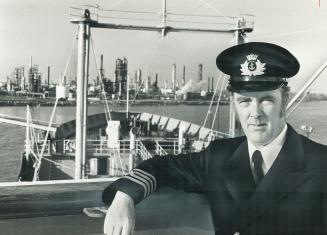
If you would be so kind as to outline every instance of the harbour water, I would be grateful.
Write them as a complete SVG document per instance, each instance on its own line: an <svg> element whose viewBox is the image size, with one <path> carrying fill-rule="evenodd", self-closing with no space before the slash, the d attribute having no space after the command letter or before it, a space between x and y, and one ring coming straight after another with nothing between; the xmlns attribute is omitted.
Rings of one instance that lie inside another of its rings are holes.
<svg viewBox="0 0 327 235"><path fill-rule="evenodd" d="M25 132L25 128L7 124L0 123L0 173L0 182L15 181L15 177L19 170L14 163L21 155L24 149ZM322 144L327 144L327 123L325 120L327 116L327 101L316 101L314 102L308 102L301 104L297 110L291 115L288 121L300 134L305 134L301 127L303 125L309 125L313 127L313 133L310 134L310 138ZM131 107L130 111L141 111L163 115L180 119L199 124L203 124L208 109L207 105L166 105L145 106L139 105ZM225 132L228 130L229 116L229 106L225 105L219 107L219 113L217 116L214 129ZM61 123L71 120L75 118L75 107L58 107L55 114L54 122ZM33 108L33 118L45 121L49 121L53 107L40 107L38 108ZM12 107L0 107L0 113L8 115L26 117L26 107ZM89 114L102 113L104 110L103 106L89 106ZM213 107L212 113L208 116L207 127L212 122L215 111ZM124 110L125 106L112 107L112 110Z"/></svg>

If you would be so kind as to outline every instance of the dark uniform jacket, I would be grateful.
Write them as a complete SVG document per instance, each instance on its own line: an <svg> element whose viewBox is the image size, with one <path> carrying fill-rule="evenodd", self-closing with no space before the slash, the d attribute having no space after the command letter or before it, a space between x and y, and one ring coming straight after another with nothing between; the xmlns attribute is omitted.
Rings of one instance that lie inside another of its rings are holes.
<svg viewBox="0 0 327 235"><path fill-rule="evenodd" d="M285 143L272 166L259 185L255 186L250 166L247 139L243 137L228 139L222 139L214 141L203 152L173 156L172 155L156 157L143 162L127 176L118 180L104 190L103 199L105 203L110 204L117 190L123 191L131 196L136 204L160 186L169 186L186 191L205 193L209 202L216 234L239 234L244 235L269 234L274 235L327 234L327 147L312 141L294 131L292 127L288 126Z"/></svg>

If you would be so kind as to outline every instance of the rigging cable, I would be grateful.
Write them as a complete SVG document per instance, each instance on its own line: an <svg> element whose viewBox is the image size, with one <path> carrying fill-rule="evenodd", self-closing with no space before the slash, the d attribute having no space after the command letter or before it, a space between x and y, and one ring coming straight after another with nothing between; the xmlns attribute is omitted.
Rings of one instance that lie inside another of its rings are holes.
<svg viewBox="0 0 327 235"><path fill-rule="evenodd" d="M213 10L224 17L226 20L232 22L230 18L226 15L222 14L218 9L214 7L206 1L204 0L198 0L200 1Z"/></svg>
<svg viewBox="0 0 327 235"><path fill-rule="evenodd" d="M285 116L287 118L295 111L305 98L306 97L308 93L306 91L298 101L297 99L297 103L296 103L291 107L290 107Z"/></svg>
<svg viewBox="0 0 327 235"><path fill-rule="evenodd" d="M114 3L110 5L112 6L109 6L109 10L111 8L113 8L120 4L124 1L126 0L119 0Z"/></svg>
<svg viewBox="0 0 327 235"><path fill-rule="evenodd" d="M225 19L231 23L232 23L232 19L237 17L233 17L222 14L219 10L210 5L208 1L198 0L203 3L199 5L198 5L189 11L187 11L189 12L184 14L176 13L168 13L168 15L177 16L183 16L183 18L181 18L181 21L184 20L190 16L199 17L214 18L212 17L218 18L216 17L221 17ZM212 9L220 15L207 15L193 14L193 12L197 11L203 4ZM188 20L184 23L190 23ZM171 20L166 20L171 22L173 21ZM220 23L223 24L225 23ZM217 24L216 22L215 24ZM234 22L233 23L234 25Z"/></svg>
<svg viewBox="0 0 327 235"><path fill-rule="evenodd" d="M205 127L210 111L211 113L211 108L216 94L218 89L221 78L223 77L224 79L223 83L225 82L226 77L227 76L222 74L224 73L220 72L218 73L220 74L216 85L215 90L210 103L207 114L206 115L204 122L202 126ZM230 40L230 44L234 44L235 37L234 37ZM222 86L221 90L221 92L223 88L223 84ZM219 105L219 102L216 104ZM211 129L213 129L212 127ZM214 124L214 121L213 122Z"/></svg>
<svg viewBox="0 0 327 235"><path fill-rule="evenodd" d="M260 35L256 37L254 37L252 38L257 40L260 39L260 40L269 38L276 37L286 36L298 34L311 32L316 31L327 30L327 27L320 27L318 28L314 28L306 29L290 32L280 33L264 36L260 36Z"/></svg>
<svg viewBox="0 0 327 235"><path fill-rule="evenodd" d="M50 120L48 126L45 137L40 154L37 155L39 155L39 159L35 168L33 179L33 181L37 181L39 178L38 174L40 169L43 156L47 141L50 131L50 128L52 124L54 117L55 112L59 101L59 98L56 98L53 110L51 114ZM74 47L76 40L78 36L78 29L77 29L72 45L72 47L69 54L68 60L67 60L63 76L61 79L61 83L63 82L63 78L67 75L66 74L71 57Z"/></svg>
<svg viewBox="0 0 327 235"><path fill-rule="evenodd" d="M95 54L93 42L92 36L90 36L91 46L94 58L96 69L99 77L100 77L102 89L103 95L105 99L106 109L106 113L108 113L109 117L109 120L112 120L111 117L110 111L107 99L105 92L105 90L104 86L100 72L100 69L99 71L96 57L97 58ZM114 159L117 158L120 162L123 171L125 174L124 168L123 170L123 165L119 150L119 148L115 148L114 151ZM115 160L117 167L118 169L118 162L119 161ZM118 153L116 156L115 151L119 152ZM108 122L108 118L106 114L107 122Z"/></svg>
<svg viewBox="0 0 327 235"><path fill-rule="evenodd" d="M105 89L103 82L103 78L102 77L99 69L98 68L97 59L95 58L97 58L95 54L93 42L93 39L91 35L90 36L91 46L94 58L96 69L97 72L101 82L102 95L104 96L105 100L105 105L106 109L105 109L107 121L108 121L108 119L107 115L109 116L109 120L112 120L111 116L108 102L106 94Z"/></svg>
<svg viewBox="0 0 327 235"><path fill-rule="evenodd" d="M211 131L213 131L213 129L216 118L219 108L221 98L224 85L225 85L226 79L227 76L225 74L223 77L223 81L221 87L218 99L216 108L213 120L211 126Z"/></svg>
<svg viewBox="0 0 327 235"><path fill-rule="evenodd" d="M220 81L222 77L222 73L221 72L217 82L214 93L212 96L212 98L207 112L204 122L202 126L205 127L209 114L211 110L212 105L214 101L214 99L218 89Z"/></svg>
<svg viewBox="0 0 327 235"><path fill-rule="evenodd" d="M142 87L143 85L144 87L144 81L142 81L140 85L139 85L134 97L134 98L130 103L131 106L135 101L138 94Z"/></svg>

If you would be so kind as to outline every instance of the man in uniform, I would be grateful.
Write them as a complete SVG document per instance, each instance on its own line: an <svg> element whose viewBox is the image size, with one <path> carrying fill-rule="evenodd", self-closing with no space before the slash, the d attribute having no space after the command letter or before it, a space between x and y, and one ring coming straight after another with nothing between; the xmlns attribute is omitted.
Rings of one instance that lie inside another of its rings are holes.
<svg viewBox="0 0 327 235"><path fill-rule="evenodd" d="M266 43L253 42L230 47L217 56L216 62L219 69L230 76L228 89L232 94L232 99L245 136L235 138L214 140L204 151L176 156L158 156L143 162L126 176L118 180L106 188L103 194L103 201L110 206L105 219L104 230L105 234L130 234L134 225L134 205L162 186L169 186L187 191L197 191L207 194L216 234L281 235L327 234L327 147L312 141L296 132L285 120L285 111L289 96L288 78L293 77L298 71L300 66L296 58L287 50L277 45Z"/></svg>

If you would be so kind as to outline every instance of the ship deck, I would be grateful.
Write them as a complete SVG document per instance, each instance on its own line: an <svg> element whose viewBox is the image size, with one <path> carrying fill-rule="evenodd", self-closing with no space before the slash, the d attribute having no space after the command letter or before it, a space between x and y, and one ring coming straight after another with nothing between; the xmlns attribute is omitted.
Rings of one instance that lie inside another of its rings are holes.
<svg viewBox="0 0 327 235"><path fill-rule="evenodd" d="M44 185L27 185L15 187L11 186L2 186L0 192L0 228L1 234L31 234L35 235L40 234L58 234L62 235L67 234L102 234L103 218L92 218L88 217L81 212L84 207L103 206L101 199L102 190L111 182L105 181L82 183L68 183ZM164 188L153 194L136 206L136 234L202 234L206 235L213 234L213 228L207 202L203 195L193 194L188 194L170 189Z"/></svg>

